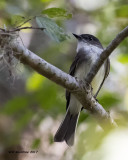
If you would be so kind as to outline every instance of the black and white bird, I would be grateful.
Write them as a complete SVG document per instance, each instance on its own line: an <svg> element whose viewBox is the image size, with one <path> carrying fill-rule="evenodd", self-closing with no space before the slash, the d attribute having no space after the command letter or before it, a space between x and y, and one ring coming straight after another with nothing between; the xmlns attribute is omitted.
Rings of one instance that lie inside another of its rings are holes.
<svg viewBox="0 0 128 160"><path fill-rule="evenodd" d="M77 53L75 58L70 68L69 74L72 76L76 77L80 80L84 81L87 74L90 70L94 63L96 62L103 50L103 48L99 40L94 36L89 34L85 34L79 35L73 34L76 38L78 40L77 49ZM82 106L81 104L71 92L66 91L66 101L67 99L66 109L67 111L65 117L55 135L54 140L56 142L60 142L64 141L70 146L72 146L74 143L75 130L76 128L80 112L82 108ZM91 84L93 89L93 95L96 97L98 94L103 84L109 73L110 67L110 63L108 58L101 67L99 71L98 71Z"/></svg>

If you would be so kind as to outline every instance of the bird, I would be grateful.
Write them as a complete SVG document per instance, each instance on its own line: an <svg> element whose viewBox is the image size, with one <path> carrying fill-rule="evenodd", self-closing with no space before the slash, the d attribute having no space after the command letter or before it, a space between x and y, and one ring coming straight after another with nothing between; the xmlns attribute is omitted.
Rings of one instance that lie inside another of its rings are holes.
<svg viewBox="0 0 128 160"><path fill-rule="evenodd" d="M71 65L69 72L70 75L80 80L85 81L85 79L91 68L97 60L102 52L104 50L102 45L98 39L94 36L90 34L80 34L82 35L73 34L76 39L78 40L76 52L77 53L72 64ZM57 142L61 142L65 141L66 142L68 146L72 146L74 144L74 140L76 129L77 124L80 113L83 107L79 101L73 94L66 90L66 114L56 133L54 137L54 141ZM95 76L91 84L93 90L92 92L95 98L96 98L103 84L109 73L110 69L110 62L109 58L107 58L104 63L99 70Z"/></svg>

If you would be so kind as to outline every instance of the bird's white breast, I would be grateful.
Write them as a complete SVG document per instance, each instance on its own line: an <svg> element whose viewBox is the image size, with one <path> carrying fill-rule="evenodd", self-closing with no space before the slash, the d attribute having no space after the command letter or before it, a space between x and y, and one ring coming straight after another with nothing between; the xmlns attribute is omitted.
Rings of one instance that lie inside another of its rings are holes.
<svg viewBox="0 0 128 160"><path fill-rule="evenodd" d="M80 49L83 49L86 57L87 56L88 56L88 60L83 63L82 64L78 66L78 68L75 73L75 77L78 77L79 79L84 81L91 68L96 61L99 56L103 50L103 49L93 45L84 43L83 45L83 42L79 42L77 48L78 53ZM94 78L92 82L93 93L95 94L97 91L99 87L103 80L105 73L105 69L104 65L103 65L98 72Z"/></svg>
<svg viewBox="0 0 128 160"><path fill-rule="evenodd" d="M77 53L79 52L80 55L80 52L78 51L82 50L82 56L84 56L85 53L85 57L83 57L83 60L85 60L85 61L81 61L81 64L77 64L75 72L75 74L74 76L83 81L85 81L85 79L91 68L96 61L99 56L103 50L103 49L97 46L86 43L82 41L80 41L79 43L78 41L77 49ZM103 80L105 72L105 69L104 65L103 65L98 72L94 78L92 82L92 83L93 92L94 96L97 91L99 87ZM76 98L73 94L71 94L69 106L70 112L75 115L79 113L81 109L82 105L81 104Z"/></svg>

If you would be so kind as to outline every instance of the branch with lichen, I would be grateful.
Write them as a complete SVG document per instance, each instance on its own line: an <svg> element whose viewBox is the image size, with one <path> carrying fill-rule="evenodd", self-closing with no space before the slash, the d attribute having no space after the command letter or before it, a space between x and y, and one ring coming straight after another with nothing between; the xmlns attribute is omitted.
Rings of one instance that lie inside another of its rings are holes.
<svg viewBox="0 0 128 160"><path fill-rule="evenodd" d="M83 106L86 109L96 118L103 127L104 129L104 122L110 126L116 126L116 124L110 116L108 112L106 112L104 108L96 101L92 94L91 88L90 84L99 69L104 62L112 52L128 35L128 27L125 28L125 29L120 32L117 36L108 46L102 53L100 57L91 69L89 73L86 78L86 82L83 82L78 79L76 79L68 74L59 69L38 56L34 53L29 50L22 45L15 41L14 36L15 35L10 32L6 32L5 30L1 30L0 35L0 47L15 57L23 63L29 66L40 74L44 76L59 85L65 88L73 94L74 94Z"/></svg>

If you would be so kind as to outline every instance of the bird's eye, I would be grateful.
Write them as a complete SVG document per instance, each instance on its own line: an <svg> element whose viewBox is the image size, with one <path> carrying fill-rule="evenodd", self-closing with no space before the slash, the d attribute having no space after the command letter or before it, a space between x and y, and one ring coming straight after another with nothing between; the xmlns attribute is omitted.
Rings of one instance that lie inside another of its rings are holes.
<svg viewBox="0 0 128 160"><path fill-rule="evenodd" d="M94 39L91 37L89 37L89 40L92 41Z"/></svg>

